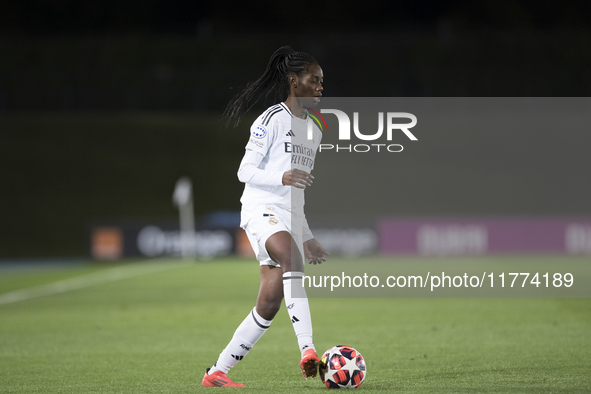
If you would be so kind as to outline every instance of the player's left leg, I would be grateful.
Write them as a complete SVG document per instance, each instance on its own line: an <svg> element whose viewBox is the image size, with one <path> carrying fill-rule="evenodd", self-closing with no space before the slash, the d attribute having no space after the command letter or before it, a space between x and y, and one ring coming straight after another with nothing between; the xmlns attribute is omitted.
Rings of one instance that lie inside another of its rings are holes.
<svg viewBox="0 0 591 394"><path fill-rule="evenodd" d="M311 317L307 295L303 286L304 266L302 254L290 233L285 230L274 234L267 239L265 246L269 256L283 268L283 292L287 309L295 331L302 356L300 364L304 378L311 377L316 377L319 360L313 342Z"/></svg>

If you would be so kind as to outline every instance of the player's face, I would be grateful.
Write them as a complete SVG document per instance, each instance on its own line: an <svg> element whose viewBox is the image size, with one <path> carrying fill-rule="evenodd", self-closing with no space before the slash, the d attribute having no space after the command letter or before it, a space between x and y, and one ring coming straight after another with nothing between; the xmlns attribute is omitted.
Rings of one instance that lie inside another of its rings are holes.
<svg viewBox="0 0 591 394"><path fill-rule="evenodd" d="M300 105L304 107L312 107L318 104L322 95L323 87L323 74L322 70L318 64L314 63L308 67L307 71L299 76L298 78L296 87L292 91L294 97L299 97Z"/></svg>

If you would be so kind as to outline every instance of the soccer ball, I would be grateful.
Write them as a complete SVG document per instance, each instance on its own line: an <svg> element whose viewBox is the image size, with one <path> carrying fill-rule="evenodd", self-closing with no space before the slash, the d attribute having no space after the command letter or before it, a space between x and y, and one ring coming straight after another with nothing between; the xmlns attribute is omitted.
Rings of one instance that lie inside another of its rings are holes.
<svg viewBox="0 0 591 394"><path fill-rule="evenodd" d="M320 360L319 369L321 378L328 388L355 388L360 386L364 380L366 375L366 365L364 359L360 353L352 347L346 346L334 346L325 352Z"/></svg>

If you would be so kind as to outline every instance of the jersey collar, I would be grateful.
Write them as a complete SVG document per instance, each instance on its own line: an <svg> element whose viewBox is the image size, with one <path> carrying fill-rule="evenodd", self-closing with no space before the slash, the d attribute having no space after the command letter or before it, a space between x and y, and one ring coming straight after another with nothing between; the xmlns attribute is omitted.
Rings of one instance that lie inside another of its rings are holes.
<svg viewBox="0 0 591 394"><path fill-rule="evenodd" d="M292 113L288 107L282 102L278 104L281 105L287 112L292 118L300 119L301 118L296 118ZM304 108L304 113L306 117L306 118L302 120L306 120L309 116L309 112L307 108Z"/></svg>
<svg viewBox="0 0 591 394"><path fill-rule="evenodd" d="M289 108L282 102L280 102L279 105L281 105L287 112L292 118L294 117Z"/></svg>

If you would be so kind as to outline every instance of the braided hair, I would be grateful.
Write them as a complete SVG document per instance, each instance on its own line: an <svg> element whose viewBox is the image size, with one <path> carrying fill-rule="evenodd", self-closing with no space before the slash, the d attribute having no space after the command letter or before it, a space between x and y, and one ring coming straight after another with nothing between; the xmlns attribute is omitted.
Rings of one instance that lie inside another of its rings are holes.
<svg viewBox="0 0 591 394"><path fill-rule="evenodd" d="M306 71L310 65L318 63L315 59L307 53L294 51L290 46L283 46L275 51L271 57L265 71L262 76L255 81L247 85L244 89L234 96L228 104L225 110L224 115L227 119L228 124L234 121L234 125L237 125L244 114L250 110L259 100L264 93L265 98L272 93L277 101L284 101L289 94L290 90L288 80L288 76L293 73L299 76Z"/></svg>

